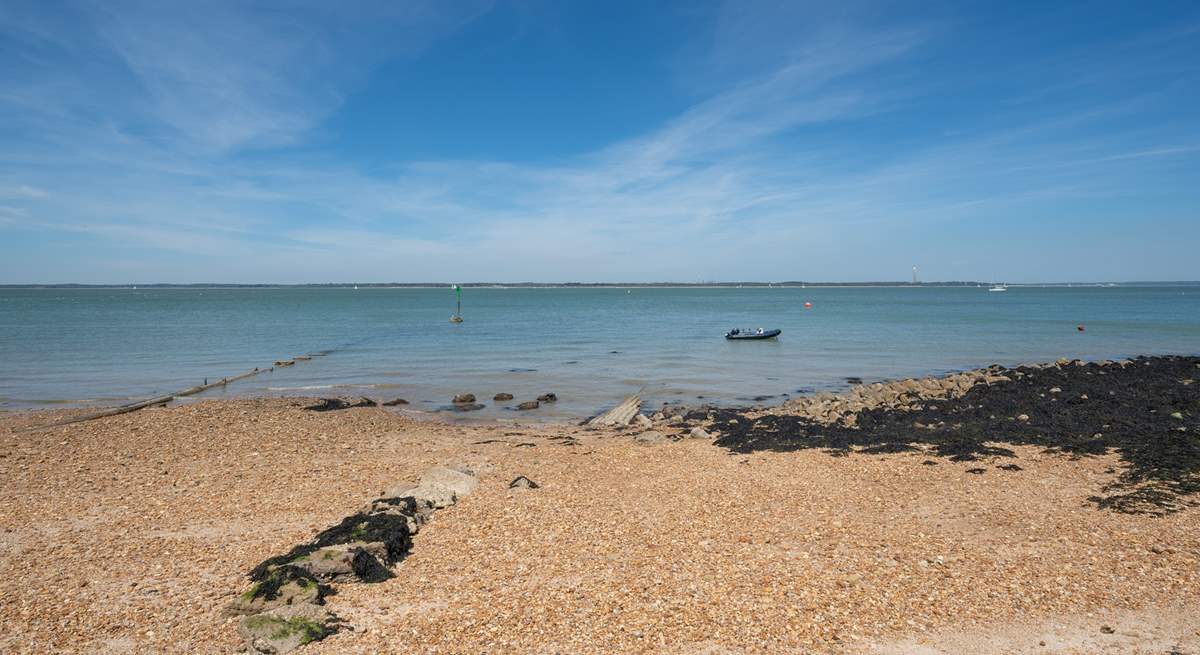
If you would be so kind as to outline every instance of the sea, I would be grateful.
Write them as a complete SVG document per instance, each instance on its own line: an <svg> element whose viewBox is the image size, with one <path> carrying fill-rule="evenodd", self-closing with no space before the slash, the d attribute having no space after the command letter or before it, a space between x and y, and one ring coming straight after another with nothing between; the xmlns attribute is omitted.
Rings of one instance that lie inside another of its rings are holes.
<svg viewBox="0 0 1200 655"><path fill-rule="evenodd" d="M0 288L0 410L124 404L305 355L318 355L196 396L193 400L247 396L368 397L381 402L403 397L402 411L470 420L522 419L573 420L593 415L638 392L650 409L667 403L733 405L775 404L797 395L846 389L849 384L936 374L997 364L1009 366L1061 358L1115 359L1145 354L1200 354L1200 286L1135 286L1011 287L1001 294L982 287L465 288L462 295L462 323L450 323L456 301L450 288ZM777 340L731 342L722 337L729 329L782 329ZM452 396L472 392L485 408L467 413L450 411ZM514 404L551 392L559 399L530 412L516 412ZM492 401L501 392L513 394L513 401Z"/></svg>

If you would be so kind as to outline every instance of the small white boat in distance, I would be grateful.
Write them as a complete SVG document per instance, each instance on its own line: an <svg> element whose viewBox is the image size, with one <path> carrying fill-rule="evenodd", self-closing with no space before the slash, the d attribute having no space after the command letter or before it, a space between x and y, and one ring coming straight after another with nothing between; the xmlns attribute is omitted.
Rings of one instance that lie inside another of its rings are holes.
<svg viewBox="0 0 1200 655"><path fill-rule="evenodd" d="M995 284L987 290L990 292L1003 292L1007 291L1007 286L1004 284Z"/></svg>

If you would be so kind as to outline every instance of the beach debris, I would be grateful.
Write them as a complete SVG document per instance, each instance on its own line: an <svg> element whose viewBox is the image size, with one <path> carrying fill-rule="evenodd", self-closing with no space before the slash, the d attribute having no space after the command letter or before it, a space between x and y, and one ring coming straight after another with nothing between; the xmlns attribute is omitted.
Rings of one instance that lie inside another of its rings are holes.
<svg viewBox="0 0 1200 655"><path fill-rule="evenodd" d="M492 400L497 401L508 401L514 398L513 394L501 392L503 393L497 393Z"/></svg>
<svg viewBox="0 0 1200 655"><path fill-rule="evenodd" d="M541 486L522 474L510 482L508 486L511 489L536 489Z"/></svg>
<svg viewBox="0 0 1200 655"><path fill-rule="evenodd" d="M517 405L516 410L528 410L537 409L540 405L539 401L534 400L532 401L525 401Z"/></svg>
<svg viewBox="0 0 1200 655"><path fill-rule="evenodd" d="M386 406L394 406L405 405L410 404L408 400L401 398L398 398L381 403Z"/></svg>
<svg viewBox="0 0 1200 655"><path fill-rule="evenodd" d="M628 425L639 412L642 401L641 397L636 394L628 397L612 409L587 421L585 425L598 426L621 426Z"/></svg>
<svg viewBox="0 0 1200 655"><path fill-rule="evenodd" d="M555 393L545 393L537 397L538 402L556 402L558 399Z"/></svg>
<svg viewBox="0 0 1200 655"><path fill-rule="evenodd" d="M474 394L468 393L455 395L452 399L452 402L456 404L467 404L476 402L476 398Z"/></svg>
<svg viewBox="0 0 1200 655"><path fill-rule="evenodd" d="M229 604L227 614L244 615L237 626L250 654L286 654L304 644L322 639L337 630L340 624L338 618L322 605L332 589L324 583L378 582L394 577L390 569L411 549L411 538L437 509L451 506L477 488L479 483L475 472L469 468L437 466L424 471L416 485L399 485L384 493L365 507L284 554L264 560L249 573L253 585Z"/></svg>

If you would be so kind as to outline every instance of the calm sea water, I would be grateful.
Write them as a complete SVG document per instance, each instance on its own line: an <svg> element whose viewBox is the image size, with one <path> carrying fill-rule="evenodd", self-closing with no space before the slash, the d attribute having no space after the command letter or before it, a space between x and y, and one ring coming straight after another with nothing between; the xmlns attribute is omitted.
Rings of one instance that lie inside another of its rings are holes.
<svg viewBox="0 0 1200 655"><path fill-rule="evenodd" d="M560 397L558 404L524 417L585 417L640 389L650 402L746 404L766 395L775 403L786 395L844 387L849 376L872 380L922 375L999 363L1007 365L1065 357L1091 359L1157 353L1200 353L1200 287L1014 288L1000 294L978 288L654 289L465 289L462 325L450 324L454 294L446 289L0 289L0 408L36 407L59 403L113 404L175 390L301 354L327 350L331 353L202 395L366 395L379 399L406 398L412 409L436 410L456 393L472 392L490 405L471 417L514 417L518 415L489 401L496 392L512 392L518 401L551 391ZM728 342L721 337L730 327L783 329L778 341Z"/></svg>

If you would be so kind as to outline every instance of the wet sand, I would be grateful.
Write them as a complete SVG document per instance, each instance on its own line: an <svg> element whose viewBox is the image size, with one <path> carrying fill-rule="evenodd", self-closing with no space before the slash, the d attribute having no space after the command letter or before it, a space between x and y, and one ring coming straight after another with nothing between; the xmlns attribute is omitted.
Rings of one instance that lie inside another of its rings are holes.
<svg viewBox="0 0 1200 655"><path fill-rule="evenodd" d="M248 586L246 575L259 562L312 537L395 484L411 481L433 464L465 464L480 472L480 489L431 518L387 582L339 585L327 605L348 627L297 652L314 653L962 653L1200 653L1200 522L1191 506L1153 514L1100 505L1094 498L1106 485L1119 484L1130 463L1118 446L1082 453L1011 441L960 458L927 440L902 449L737 446L708 415L655 425L667 441L640 444L633 429L590 430L567 425L457 425L415 420L376 406L324 412L305 411L312 399L209 400L35 432L16 432L68 412L0 414L0 472L3 476L0 569L7 583L0 595L0 652L229 653L244 647L223 608ZM706 425L718 439L677 439L695 425ZM507 483L522 474L538 482L538 490L510 490ZM795 406L753 415L797 416Z"/></svg>

